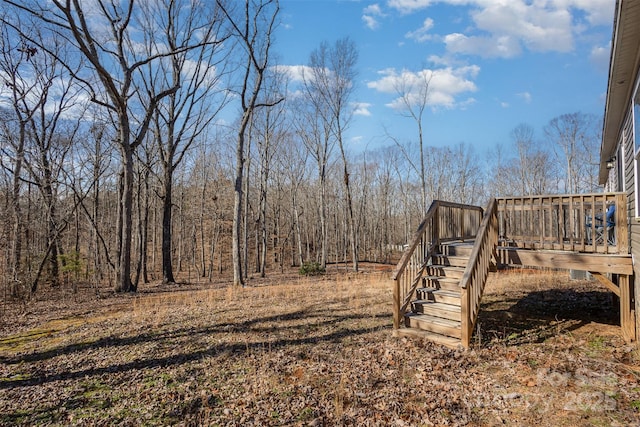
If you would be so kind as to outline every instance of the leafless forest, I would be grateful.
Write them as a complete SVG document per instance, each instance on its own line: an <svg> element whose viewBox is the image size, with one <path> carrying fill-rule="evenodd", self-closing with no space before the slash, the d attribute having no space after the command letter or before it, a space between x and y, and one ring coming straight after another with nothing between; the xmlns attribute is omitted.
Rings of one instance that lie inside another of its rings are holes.
<svg viewBox="0 0 640 427"><path fill-rule="evenodd" d="M90 10L83 10L84 2L2 0L0 46L0 283L4 300L28 299L44 287L109 286L119 292L134 292L150 281L174 282L232 276L235 285L294 266L320 270L332 262L357 270L359 261L392 262L391 254L406 243L433 198L483 206L489 196L577 192L595 190L600 118L573 111L551 119L543 129L535 129L524 120L490 150L476 148L471 140L453 147L428 146L430 77L397 88L404 105L398 110L416 137L404 141L380 128L380 139L363 150L350 146L349 131L354 119L358 81L358 49L348 37L327 40L309 53L309 61L296 75L278 64L277 32L280 11L277 0L217 1L195 2L179 0L100 2Z"/></svg>

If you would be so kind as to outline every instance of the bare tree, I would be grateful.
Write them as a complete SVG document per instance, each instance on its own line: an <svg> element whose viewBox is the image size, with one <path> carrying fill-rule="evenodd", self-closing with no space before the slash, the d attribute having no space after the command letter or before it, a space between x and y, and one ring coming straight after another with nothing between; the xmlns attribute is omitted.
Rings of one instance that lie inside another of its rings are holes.
<svg viewBox="0 0 640 427"><path fill-rule="evenodd" d="M289 194L290 212L289 210L290 224L293 234L293 242L294 250L292 254L292 265L302 266L304 262L304 254L302 236L301 217L304 213L302 209L302 203L303 195L300 194L307 183L308 155L308 151L299 145L301 141L290 134L283 140L281 149L276 152L275 159L276 174L280 176L283 182L282 186Z"/></svg>
<svg viewBox="0 0 640 427"><path fill-rule="evenodd" d="M242 272L242 264L241 245L243 212L242 208L245 152L245 142L250 121L252 115L257 108L274 105L283 99L265 104L259 102L259 96L269 61L272 44L272 37L279 10L279 2L275 0L246 0L239 9L232 9L221 0L217 0L217 4L221 9L229 24L233 35L236 39L239 47L244 56L243 76L238 93L241 106L241 116L237 134L234 192L234 223L232 233L234 280L234 285L244 285L244 278Z"/></svg>
<svg viewBox="0 0 640 427"><path fill-rule="evenodd" d="M226 103L225 91L221 90L221 81L224 76L226 54L220 48L228 37L222 33L222 15L215 3L194 3L187 0L162 0L158 2L141 3L146 55L150 57L157 51L172 53L167 60L146 63L141 84L153 98L170 88L177 88L159 101L153 115L151 127L158 150L162 172L160 177L162 206L162 274L164 283L175 283L172 262L172 244L173 174L184 158L185 154L194 142L215 118ZM212 42L199 44L201 38Z"/></svg>
<svg viewBox="0 0 640 427"><path fill-rule="evenodd" d="M447 147L429 147L425 154L425 170L426 172L425 179L427 187L427 196L426 200L445 200L452 195L453 191L452 182L453 175L450 167L453 161L452 156L452 151Z"/></svg>
<svg viewBox="0 0 640 427"><path fill-rule="evenodd" d="M532 127L523 123L515 127L511 132L511 138L515 145L517 150L519 171L518 176L519 178L520 194L525 195L529 194L530 182L529 173L532 165L530 163L532 150L534 149L533 145L534 139L534 131Z"/></svg>
<svg viewBox="0 0 640 427"><path fill-rule="evenodd" d="M89 198L91 205L87 207L83 198L81 198L79 207L84 213L86 218L90 225L91 233L87 257L91 257L93 261L92 265L94 272L96 284L104 278L105 274L103 265L109 266L112 273L116 268L110 257L110 253L105 235L107 230L101 227L100 215L104 212L101 202L102 193L106 186L103 182L108 181L111 160L108 154L111 150L109 131L113 130L105 123L95 117L84 140L80 138L77 146L78 158L84 158L86 165L79 166L87 169L86 175L88 184L85 189L80 188L75 191L80 194L84 191L91 194ZM79 174L79 178L80 182L83 174Z"/></svg>
<svg viewBox="0 0 640 427"><path fill-rule="evenodd" d="M277 68L273 67L269 70L269 75L263 88L262 103L266 105L277 104L272 107L263 108L255 112L253 116L254 126L254 135L257 140L259 163L259 190L258 217L256 223L259 229L259 244L256 251L257 267L261 277L265 277L268 243L267 218L268 204L268 190L273 158L286 133L285 120L285 111L286 103L277 101L285 98L286 88L286 74L276 72Z"/></svg>
<svg viewBox="0 0 640 427"><path fill-rule="evenodd" d="M137 288L141 278L143 283L149 283L147 257L148 259L148 243L149 239L148 235L150 211L150 196L152 184L150 180L151 175L157 162L157 152L154 145L149 140L147 136L147 141L141 145L141 149L137 151L136 174L136 180L137 186L136 191L137 237L137 260L133 280L133 285Z"/></svg>
<svg viewBox="0 0 640 427"><path fill-rule="evenodd" d="M349 163L347 157L345 147L344 134L349 125L353 115L353 109L352 98L354 90L358 53L354 42L348 38L338 39L332 48L325 42L321 43L320 47L312 52L310 58L311 77L306 82L317 105L321 106L318 111L325 116L321 118L327 123L327 127L337 142L341 155L343 167L343 181L345 189L346 204L348 219L348 229L351 245L351 256L354 271L358 271L358 252L355 220L352 191L350 181Z"/></svg>
<svg viewBox="0 0 640 427"><path fill-rule="evenodd" d="M577 113L564 114L552 119L545 128L545 133L552 143L558 160L564 163L564 193L574 193L593 190L590 186L594 179L589 176L597 174L596 165L589 163L588 159L593 159L599 148L598 132L594 129L599 121L592 115L576 112Z"/></svg>
<svg viewBox="0 0 640 427"><path fill-rule="evenodd" d="M83 83L90 94L91 100L106 109L112 116L117 129L116 138L122 161L121 186L119 207L117 257L118 261L116 291L136 291L131 279L132 223L133 206L134 154L138 146L143 142L154 112L160 101L178 90L179 86L173 85L153 94L145 93L136 89L136 83L144 67L172 56L217 41L203 38L172 50L159 50L149 54L138 48L138 11L136 1L111 2L99 0L89 5L79 0L53 0L45 4L35 1L25 1L1 0L7 5L38 19L53 32L63 37L87 61L81 72L73 73L74 77ZM55 56L46 44L39 44L39 48ZM17 28L16 23L4 22Z"/></svg>
<svg viewBox="0 0 640 427"><path fill-rule="evenodd" d="M8 96L18 130L17 137L6 133L12 153L14 176L14 190L13 195L16 232L14 263L20 264L19 254L21 245L20 231L21 227L20 208L20 180L27 180L37 188L44 204L46 223L46 249L36 273L30 284L30 293L36 292L43 269L48 266L48 277L53 285L59 284L59 257L62 253L59 228L65 226L58 216L58 186L61 176L61 172L79 124L78 120L72 121L65 117L73 108L81 116L81 109L78 105L78 87L74 85L60 59L65 57L64 45L58 37L47 37L47 44L50 51L55 52L55 56L44 54L29 40L5 26L2 32L3 55L0 61L0 70ZM43 44L43 37L35 27L29 31L29 38ZM21 175L22 166L26 169L28 177Z"/></svg>
<svg viewBox="0 0 640 427"><path fill-rule="evenodd" d="M537 142L534 137L534 131L532 127L526 124L520 124L513 129L511 133L511 137L517 149L517 161L514 166L517 170L517 176L519 176L519 193L523 195L542 194L552 191L551 185L552 181L552 177L555 172L555 168L552 164L547 148L544 143Z"/></svg>
<svg viewBox="0 0 640 427"><path fill-rule="evenodd" d="M429 93L430 85L433 73L429 70L423 70L417 73L409 73L403 72L401 76L395 80L395 88L396 92L399 97L398 102L404 116L411 118L416 124L418 137L417 142L419 150L419 162L417 166L397 139L391 138L397 145L401 147L409 163L419 176L421 187L421 198L423 214L426 213L428 199L427 194L427 179L425 170L426 166L424 138L424 115L429 99Z"/></svg>
<svg viewBox="0 0 640 427"><path fill-rule="evenodd" d="M2 90L9 105L3 105L5 112L0 123L2 127L2 155L0 159L4 168L10 171L12 181L9 206L12 212L11 255L11 293L15 296L19 294L23 278L21 274L22 236L24 224L20 199L27 133L27 127L30 120L36 113L36 109L32 107L25 109L25 103L37 87L37 81L31 82L20 78L22 67L31 67L30 63L32 48L19 41L17 47L15 41L16 35L8 33L11 27L2 25L2 46L0 66L3 87L11 90L7 97L6 90Z"/></svg>
<svg viewBox="0 0 640 427"><path fill-rule="evenodd" d="M469 204L476 204L482 201L483 192L484 188L483 184L481 171L476 160L476 156L472 146L462 143L451 149L450 175L452 179L451 186L451 192L448 199L458 203Z"/></svg>
<svg viewBox="0 0 640 427"><path fill-rule="evenodd" d="M318 103L309 85L305 85L305 97L296 101L294 108L296 112L292 118L296 131L297 136L302 142L311 156L316 162L318 177L318 192L319 204L318 208L320 227L319 239L320 247L319 263L322 269L326 268L328 245L327 198L327 171L335 144L335 139L333 139L327 121L322 119L325 114L320 109L324 107ZM305 81L311 78L305 76Z"/></svg>

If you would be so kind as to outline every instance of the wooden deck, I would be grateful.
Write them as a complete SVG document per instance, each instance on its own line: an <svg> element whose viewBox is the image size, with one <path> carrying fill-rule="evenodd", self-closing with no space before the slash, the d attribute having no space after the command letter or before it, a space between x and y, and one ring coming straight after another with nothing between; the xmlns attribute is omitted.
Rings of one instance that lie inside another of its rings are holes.
<svg viewBox="0 0 640 427"><path fill-rule="evenodd" d="M394 272L394 327L396 335L423 336L451 347L457 345L469 347L489 269L502 266L541 267L557 269L590 271L598 281L620 297L620 320L623 337L630 341L636 339L635 314L633 303L633 264L629 249L629 235L627 223L626 197L624 193L593 193L595 194L536 196L491 199L486 209L435 200ZM605 215L611 204L615 205L615 226L606 223ZM455 242L462 242L470 251L461 256L455 252Z"/></svg>
<svg viewBox="0 0 640 427"><path fill-rule="evenodd" d="M512 247L498 246L496 250L496 259L498 267L503 266L544 267L548 268L589 271L629 275L633 275L633 264L631 255L572 252L555 250L535 250Z"/></svg>
<svg viewBox="0 0 640 427"><path fill-rule="evenodd" d="M629 241L626 194L622 193L592 193L576 195L558 195L497 198L499 237L503 245L531 249L629 255ZM610 203L615 205L615 226L607 227L604 218Z"/></svg>

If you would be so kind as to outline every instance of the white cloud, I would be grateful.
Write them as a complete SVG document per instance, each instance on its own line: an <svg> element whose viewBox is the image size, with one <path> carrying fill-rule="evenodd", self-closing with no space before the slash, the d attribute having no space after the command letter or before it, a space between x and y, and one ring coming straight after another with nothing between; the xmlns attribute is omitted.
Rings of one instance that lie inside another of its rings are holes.
<svg viewBox="0 0 640 427"><path fill-rule="evenodd" d="M528 92L525 91L525 92L518 93L515 95L524 100L524 102L528 104L531 103L532 99L532 95Z"/></svg>
<svg viewBox="0 0 640 427"><path fill-rule="evenodd" d="M35 111L42 111L46 114L60 113L61 117L65 119L74 120L83 117L88 107L91 103L91 99L86 91L82 90L70 77L62 72L45 84L35 75L25 70L24 75L19 73L11 76L0 71L0 79L3 83L0 87L0 107L12 111L14 99L13 86L15 85L17 91L25 93L20 102L29 109ZM46 103L42 104L43 99Z"/></svg>
<svg viewBox="0 0 640 427"><path fill-rule="evenodd" d="M448 52L453 53L469 54L478 55L484 57L497 57L508 58L516 56L521 53L521 47L517 40L508 36L488 37L472 36L468 36L458 33L455 33L444 36L444 40Z"/></svg>
<svg viewBox="0 0 640 427"><path fill-rule="evenodd" d="M576 35L580 35L591 26L610 25L614 7L614 0L387 0L387 6L403 14L416 13L437 3L452 6L465 6L474 25L462 34L455 33L443 36L448 48L451 53L475 54L487 57L512 57L520 54L523 48L531 51L544 52L552 51L559 52L568 52L574 50ZM407 35L420 38L419 30Z"/></svg>
<svg viewBox="0 0 640 427"><path fill-rule="evenodd" d="M509 106L510 106L508 102L503 101L499 103L502 108L509 108Z"/></svg>
<svg viewBox="0 0 640 427"><path fill-rule="evenodd" d="M538 51L569 51L573 48L572 16L569 10L550 7L544 2L535 2L528 4L521 0L513 0L506 2L492 0L487 2L485 7L470 13L478 29L488 32L494 36L514 38L518 40L531 50Z"/></svg>
<svg viewBox="0 0 640 427"><path fill-rule="evenodd" d="M284 73L288 75L294 82L302 82L305 76L310 77L312 74L312 68L305 65L279 65L275 67L277 72Z"/></svg>
<svg viewBox="0 0 640 427"><path fill-rule="evenodd" d="M590 53L590 60L596 67L599 70L606 73L608 71L610 59L611 47L610 43L606 46L594 46Z"/></svg>
<svg viewBox="0 0 640 427"><path fill-rule="evenodd" d="M408 14L418 10L423 9L431 5L435 1L429 0L388 0L387 4L391 8L393 8L404 14Z"/></svg>
<svg viewBox="0 0 640 427"><path fill-rule="evenodd" d="M378 21L373 17L369 15L364 15L363 14L362 19L367 27L372 30L378 29L380 25Z"/></svg>
<svg viewBox="0 0 640 427"><path fill-rule="evenodd" d="M362 19L367 27L372 30L379 28L380 24L377 17L383 17L385 16L382 10L378 4L373 4L364 8L363 13Z"/></svg>
<svg viewBox="0 0 640 427"><path fill-rule="evenodd" d="M363 13L368 15L383 16L385 16L384 15L380 6L376 3L368 6L363 10Z"/></svg>
<svg viewBox="0 0 640 427"><path fill-rule="evenodd" d="M371 105L370 103L365 103L361 102L359 103L355 103L353 104L354 108L354 115L367 116L371 116L371 111L368 109L372 106Z"/></svg>
<svg viewBox="0 0 640 427"><path fill-rule="evenodd" d="M363 145L364 141L364 137L361 135L356 135L358 136L354 136L349 139L351 145L355 145L359 146Z"/></svg>
<svg viewBox="0 0 640 427"><path fill-rule="evenodd" d="M555 0L554 2L557 7L562 8L574 8L584 13L587 21L592 25L609 25L613 22L614 0Z"/></svg>
<svg viewBox="0 0 640 427"><path fill-rule="evenodd" d="M216 66L209 66L204 63L198 63L192 60L185 60L184 66L182 70L182 75L188 80L200 80L205 85L211 86L215 84L219 78Z"/></svg>
<svg viewBox="0 0 640 427"><path fill-rule="evenodd" d="M477 91L477 87L473 81L477 76L480 70L478 66L472 65L455 68L449 67L432 70L425 69L417 72L403 70L399 73L394 69L388 69L378 72L383 76L378 80L369 82L368 87L383 93L398 95L398 88L403 87L410 91L408 97L419 98L418 92L424 84L426 78L429 82L428 97L427 104L434 108L438 107L453 108L462 108L476 101L472 97L461 101L457 98L464 94ZM386 105L394 109L401 109L403 105L399 97Z"/></svg>
<svg viewBox="0 0 640 427"><path fill-rule="evenodd" d="M420 28L412 32L408 32L405 36L407 38L413 39L419 42L423 42L428 40L432 38L432 35L428 32L434 27L434 21L430 18L426 18Z"/></svg>
<svg viewBox="0 0 640 427"><path fill-rule="evenodd" d="M452 67L464 65L464 63L459 60L452 55L439 56L437 55L431 55L427 58L430 63L442 67Z"/></svg>

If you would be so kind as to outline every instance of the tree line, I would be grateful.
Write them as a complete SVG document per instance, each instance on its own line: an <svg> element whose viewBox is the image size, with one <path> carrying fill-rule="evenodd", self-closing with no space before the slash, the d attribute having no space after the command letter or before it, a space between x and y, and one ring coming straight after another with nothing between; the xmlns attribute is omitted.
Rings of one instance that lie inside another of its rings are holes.
<svg viewBox="0 0 640 427"><path fill-rule="evenodd" d="M578 112L552 118L539 140L532 127L523 123L513 129L509 143L480 154L470 142L451 147L427 147L424 140L430 78L398 86L403 115L416 129L413 141L403 141L387 133L387 143L365 151L352 150L345 136L353 123L358 53L349 37L322 43L311 53L298 81L276 64L274 36L280 11L277 0L211 1L172 0L97 2L89 9L83 1L2 1L0 118L1 274L5 293L16 298L33 295L43 283L49 286L110 283L117 292L137 291L139 285L156 279L175 284L177 271L184 281L233 273L233 284L242 286L249 277L312 263L322 269L333 262L358 271L358 261L389 262L410 236L433 199L480 205L490 196L592 191L596 188L599 118Z"/></svg>

